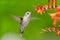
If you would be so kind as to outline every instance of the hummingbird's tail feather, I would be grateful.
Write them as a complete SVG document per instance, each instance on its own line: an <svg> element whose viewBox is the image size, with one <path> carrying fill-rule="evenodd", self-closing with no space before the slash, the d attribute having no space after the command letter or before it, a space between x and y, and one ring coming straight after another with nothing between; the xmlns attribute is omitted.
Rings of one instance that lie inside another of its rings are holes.
<svg viewBox="0 0 60 40"><path fill-rule="evenodd" d="M20 37L24 36L23 35L23 32L20 32Z"/></svg>
<svg viewBox="0 0 60 40"><path fill-rule="evenodd" d="M20 37L24 36L23 35L23 31L20 31Z"/></svg>
<svg viewBox="0 0 60 40"><path fill-rule="evenodd" d="M20 37L22 37L22 34L20 32Z"/></svg>
<svg viewBox="0 0 60 40"><path fill-rule="evenodd" d="M21 17L14 15L9 15L17 21L20 21L21 19Z"/></svg>

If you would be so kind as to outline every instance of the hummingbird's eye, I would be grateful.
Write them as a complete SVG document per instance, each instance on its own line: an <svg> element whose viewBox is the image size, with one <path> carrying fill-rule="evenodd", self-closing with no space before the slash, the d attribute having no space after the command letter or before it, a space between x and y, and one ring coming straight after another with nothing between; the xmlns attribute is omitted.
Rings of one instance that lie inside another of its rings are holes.
<svg viewBox="0 0 60 40"><path fill-rule="evenodd" d="M27 14L29 14L28 12Z"/></svg>

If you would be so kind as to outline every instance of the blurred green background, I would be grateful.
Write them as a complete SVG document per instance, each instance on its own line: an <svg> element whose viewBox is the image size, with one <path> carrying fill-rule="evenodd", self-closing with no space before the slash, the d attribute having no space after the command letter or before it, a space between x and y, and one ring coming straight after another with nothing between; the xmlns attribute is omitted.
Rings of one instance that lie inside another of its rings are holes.
<svg viewBox="0 0 60 40"><path fill-rule="evenodd" d="M54 10L46 10L45 13L44 13L41 15L36 13L33 7L31 6L39 4L43 5L47 5L47 0L0 0L0 37L4 36L6 33L10 32L14 32L18 34L19 36L19 23L10 16L8 15L11 14L19 16L24 16L25 12L27 11L31 11L32 13L31 17L36 17L41 19L37 20L32 20L27 27L27 28L24 29L24 32L23 37L27 40L60 40L60 34L59 36L55 36L57 35L53 32L41 33L40 33L42 28L44 28L48 26L51 27L53 27L52 23L53 21L49 15L47 14L51 12L56 12L56 10L52 9ZM57 0L57 5L60 5L60 0ZM58 22L57 26L59 24Z"/></svg>

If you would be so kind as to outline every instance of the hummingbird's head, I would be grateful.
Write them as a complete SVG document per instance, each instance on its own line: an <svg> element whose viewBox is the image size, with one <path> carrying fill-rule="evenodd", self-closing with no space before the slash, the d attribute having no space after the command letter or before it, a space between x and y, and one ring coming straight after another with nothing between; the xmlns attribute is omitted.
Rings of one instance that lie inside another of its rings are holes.
<svg viewBox="0 0 60 40"><path fill-rule="evenodd" d="M25 16L30 17L31 13L32 12L26 12Z"/></svg>

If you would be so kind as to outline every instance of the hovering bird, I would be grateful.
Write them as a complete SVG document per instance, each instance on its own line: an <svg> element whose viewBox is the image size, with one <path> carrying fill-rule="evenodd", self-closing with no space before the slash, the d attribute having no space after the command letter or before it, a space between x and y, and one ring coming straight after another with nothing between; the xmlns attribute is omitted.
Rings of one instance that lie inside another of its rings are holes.
<svg viewBox="0 0 60 40"><path fill-rule="evenodd" d="M24 16L23 17L19 17L14 15L10 15L19 22L20 22L20 33L21 37L24 31L24 28L27 27L28 23L29 25L30 19L36 20L34 19L38 19L36 18L30 18L31 14L31 12L26 12Z"/></svg>

